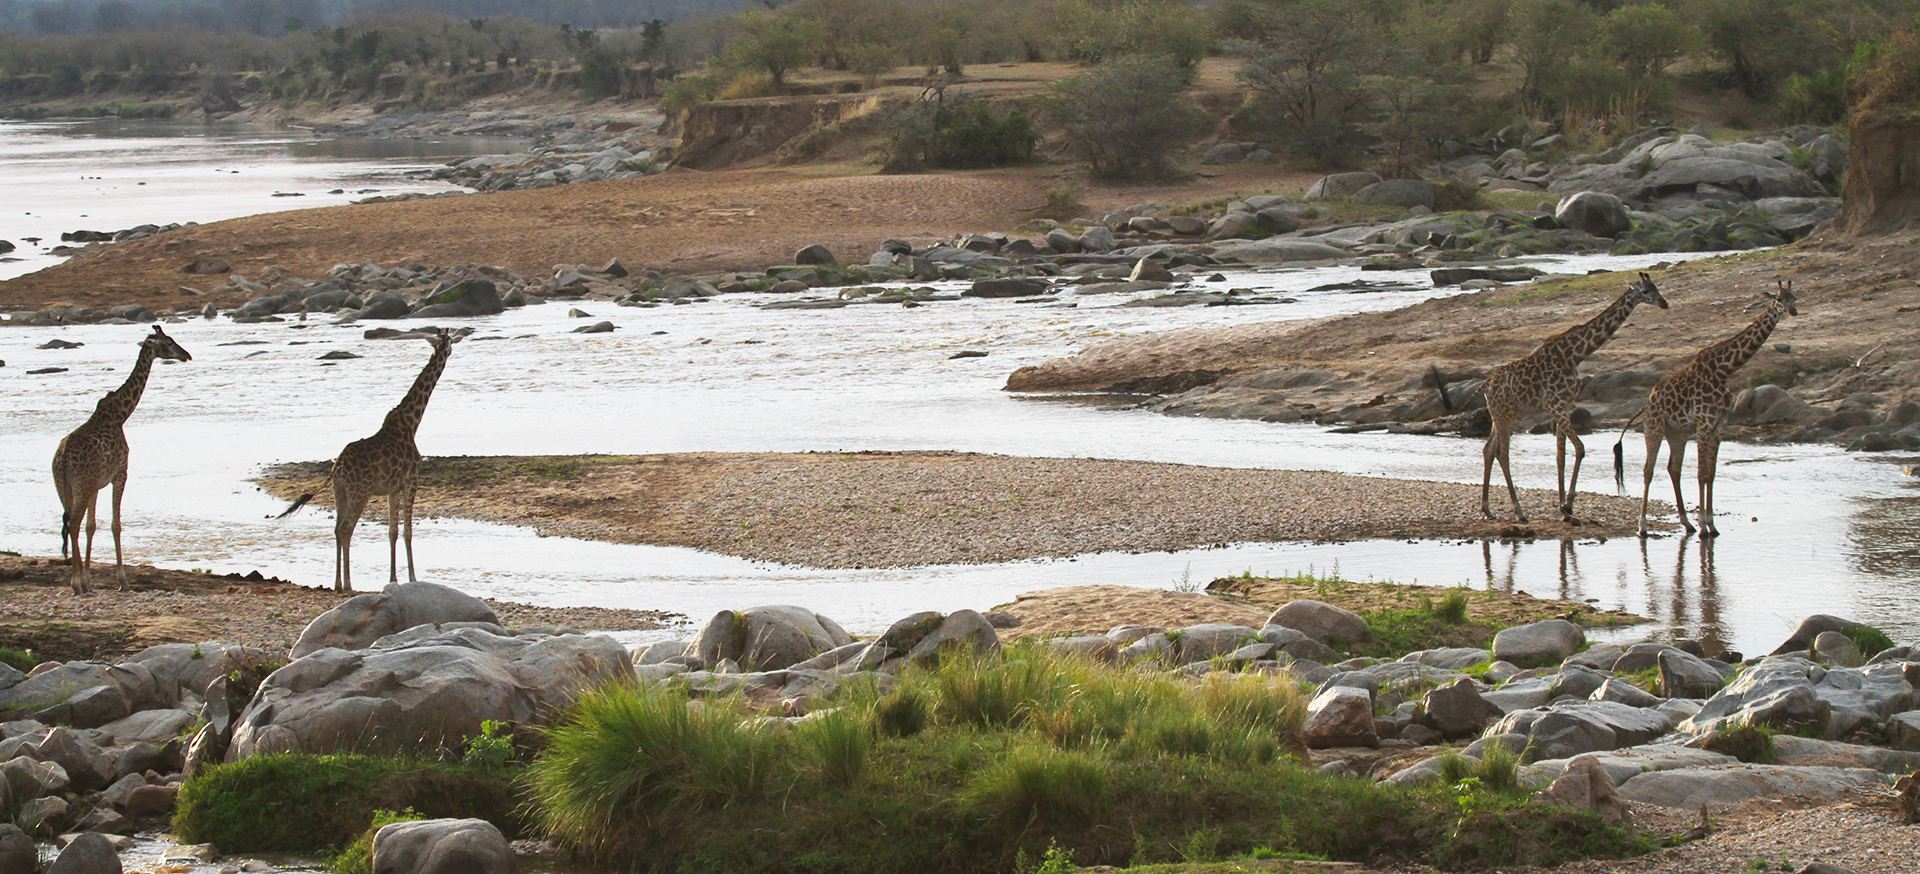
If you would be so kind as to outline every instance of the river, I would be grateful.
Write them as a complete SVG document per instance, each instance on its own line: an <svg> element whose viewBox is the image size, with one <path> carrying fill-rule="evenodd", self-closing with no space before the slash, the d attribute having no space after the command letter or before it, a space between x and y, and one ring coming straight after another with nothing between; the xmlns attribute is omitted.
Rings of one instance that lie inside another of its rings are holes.
<svg viewBox="0 0 1920 874"><path fill-rule="evenodd" d="M1301 469L1472 483L1481 475L1479 441L1405 435L1337 435L1313 426L1177 418L1136 410L1026 400L999 390L1013 368L1072 353L1111 336L1398 307L1438 294L1420 272L1366 275L1414 286L1384 293L1307 292L1307 288L1360 276L1353 268L1236 273L1231 283L1295 297L1296 304L1214 308L1125 308L1114 295L1080 297L1075 308L1045 308L992 299L815 311L760 311L763 295L734 295L681 307L582 306L621 328L613 334L573 335L565 304L530 307L470 322L479 333L457 347L418 434L422 450L433 455L946 449L1015 455L1134 459L1234 467ZM987 609L1023 591L1092 582L1178 588L1233 574L1335 573L1347 578L1520 590L1655 616L1662 632L1702 636L1750 653L1770 650L1808 613L1833 613L1875 623L1903 642L1920 637L1920 550L1915 549L1915 480L1900 476L1899 459L1815 447L1733 445L1724 446L1716 496L1723 536L1711 544L1690 538L1501 544L1466 542L1245 543L1168 553L1098 554L1044 561L847 571L765 564L692 550L540 537L525 529L457 520L422 520L414 539L424 578L489 596L537 603L676 610L698 623L717 610L783 602L807 605L860 634L917 610ZM332 458L346 442L373 432L426 358L424 343L362 340L363 326L303 323L244 325L196 319L167 329L194 354L194 362L159 366L128 429L134 460L125 506L128 560L170 567L265 573L316 586L332 580L331 518L323 512L270 521L281 505L249 481L265 464ZM55 446L125 374L145 325L0 330L0 549L53 555L60 515L46 468ZM1521 436L1513 448L1519 485L1552 488L1551 437ZM43 174L7 163L33 148L0 148L9 203L58 201L53 190L16 202ZM1533 263L1553 272L1630 269L1673 257L1544 259ZM239 177L294 178L312 162L264 155ZM28 133L0 124L0 144L24 135L51 153L67 132ZM378 584L377 548L362 546L361 588ZM411 159L342 165L374 179ZM216 170L217 157L171 167L185 177ZM194 214L184 207L140 217L160 224ZM365 356L334 364L316 359L336 348ZM65 351L35 348L54 337L85 345ZM1594 466L1606 465L1604 438L1594 438ZM1582 482L1612 487L1597 468ZM374 544L375 512L361 536ZM963 349L986 357L949 359Z"/></svg>

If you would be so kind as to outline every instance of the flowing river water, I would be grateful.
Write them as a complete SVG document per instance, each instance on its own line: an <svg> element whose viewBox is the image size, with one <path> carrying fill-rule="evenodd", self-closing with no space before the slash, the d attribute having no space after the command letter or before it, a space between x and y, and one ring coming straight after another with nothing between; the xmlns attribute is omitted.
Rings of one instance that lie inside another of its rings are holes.
<svg viewBox="0 0 1920 874"><path fill-rule="evenodd" d="M814 311L761 311L761 294L649 309L583 306L620 327L614 334L574 335L567 305L535 306L469 322L478 332L457 347L418 434L423 452L438 455L946 449L1015 455L1134 459L1229 467L1297 469L1472 483L1479 477L1479 441L1387 434L1337 435L1315 426L1175 418L1140 410L1028 400L999 390L1009 372L1115 336L1400 307L1451 290L1431 288L1423 272L1366 275L1407 283L1401 291L1311 292L1310 288L1360 277L1352 267L1232 274L1229 282L1294 298L1293 304L1220 308L1125 308L1117 296L1080 297L1070 309L981 300ZM1806 614L1830 612L1875 623L1900 640L1920 639L1920 481L1900 476L1903 458L1845 453L1829 447L1726 445L1717 487L1723 537L1528 543L1439 542L1245 543L1168 553L1096 554L1056 560L848 571L766 564L687 549L599 543L462 520L421 520L415 540L423 577L484 595L549 605L592 605L674 610L697 622L719 609L794 602L831 616L856 633L877 631L910 611L992 607L1023 591L1090 582L1178 588L1233 574L1335 573L1347 578L1500 588L1644 613L1675 634L1702 635L1750 653L1770 650ZM167 567L262 572L315 586L331 580L331 518L324 512L271 521L283 504L251 484L261 467L284 461L325 459L374 430L426 359L425 343L363 340L364 326L315 321L251 325L197 319L167 328L195 360L158 366L127 432L134 451L125 510L128 559ZM346 202L373 193L446 190L403 174L449 157L514 148L495 141L324 141L296 132L159 123L0 123L0 237L20 246L0 278L48 266L60 231L196 221ZM57 548L59 510L47 468L55 446L126 373L146 326L75 326L0 330L0 549L50 556ZM1516 437L1516 478L1523 487L1552 487L1551 437ZM1672 257L1542 259L1549 272L1630 269ZM378 586L377 512L363 523L361 588ZM144 836L128 864L158 864L167 843ZM54 338L85 344L66 351L36 348ZM317 360L334 349L364 356L338 363ZM1592 461L1605 466L1605 443L1596 436ZM1583 481L1607 486L1597 468Z"/></svg>
<svg viewBox="0 0 1920 874"><path fill-rule="evenodd" d="M1310 292L1308 288L1360 277L1352 267L1230 274L1231 284L1285 295L1297 301L1275 306L1134 308L1112 294L1078 298L1076 307L1045 308L993 299L939 302L920 308L874 305L821 311L761 311L766 295L728 296L691 305L638 309L588 303L585 308L620 330L596 335L572 334L567 305L535 306L469 322L479 331L457 347L418 434L423 451L438 455L942 449L1013 455L1118 458L1257 469L1283 468L1476 483L1480 443L1459 438L1330 433L1316 426L1166 417L1145 411L1022 399L999 390L1014 368L1071 353L1111 336L1391 308L1452 291L1431 288L1423 272L1366 275L1412 286L1385 292ZM459 520L423 520L414 539L423 577L475 593L548 605L601 605L678 611L698 623L717 609L795 602L872 633L908 612L990 607L1042 587L1103 582L1168 588L1249 572L1336 572L1347 578L1518 590L1652 615L1676 633L1703 635L1747 652L1769 650L1804 616L1824 611L1880 624L1898 639L1920 638L1920 549L1915 549L1917 481L1900 476L1899 457L1849 454L1827 447L1730 445L1724 449L1716 502L1723 513L1720 538L1490 544L1480 542L1235 543L1221 548L1145 554L1096 554L1045 561L844 571L775 565L682 549L538 537L528 530ZM313 586L331 580L331 518L319 512L284 521L266 519L282 506L249 479L267 464L333 457L345 443L376 430L428 351L423 343L362 340L363 326L308 323L237 325L196 319L169 329L196 360L158 367L127 432L133 446L132 483L125 501L127 547L131 561L220 572L257 570ZM52 555L58 544L58 505L46 469L57 441L123 379L145 325L38 328L0 331L0 548ZM123 185L103 201L144 222L221 218L305 200L307 205L348 178L393 180L415 155L375 155L357 161L328 159L325 173L267 131L167 143L150 137L127 179L142 167L187 177L250 160L242 172L144 203L151 187ZM71 129L0 125L0 175L10 204L63 202L61 178L39 187L46 166L69 168L85 161L62 151L93 148L98 137ZM1522 486L1551 487L1551 437L1516 438L1516 478ZM1561 258L1537 262L1554 272L1633 268L1674 256ZM260 187L226 190L232 179L276 179L266 187L314 194L309 198L260 198ZM372 546L359 550L363 589L379 583ZM83 343L79 349L38 350L50 338ZM327 350L348 350L365 357L322 363ZM77 226L131 224L101 220L98 206ZM1591 468L1607 464L1597 436ZM1583 483L1610 488L1596 468ZM986 352L977 358L950 359L958 351Z"/></svg>

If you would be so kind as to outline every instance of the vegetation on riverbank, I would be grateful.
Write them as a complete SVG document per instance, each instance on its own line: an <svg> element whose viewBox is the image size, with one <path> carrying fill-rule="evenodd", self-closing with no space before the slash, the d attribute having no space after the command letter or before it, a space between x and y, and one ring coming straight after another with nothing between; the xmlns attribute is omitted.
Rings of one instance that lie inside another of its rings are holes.
<svg viewBox="0 0 1920 874"><path fill-rule="evenodd" d="M911 669L892 684L857 684L796 721L768 718L737 697L696 698L683 687L612 686L589 693L551 733L519 781L534 828L590 859L640 870L919 872L927 870L1026 871L1049 855L1081 864L1207 863L1236 857L1417 861L1455 868L1630 855L1647 847L1592 815L1531 804L1496 762L1468 764L1449 785L1410 790L1320 774L1303 763L1300 736L1306 693L1286 677L1228 673L1195 680L1104 666L1033 643L980 657L947 656L937 666ZM501 771L464 769L353 756L271 756L216 768L187 785L175 824L184 839L214 841L227 851L304 850L346 845L382 810L483 817L519 833Z"/></svg>

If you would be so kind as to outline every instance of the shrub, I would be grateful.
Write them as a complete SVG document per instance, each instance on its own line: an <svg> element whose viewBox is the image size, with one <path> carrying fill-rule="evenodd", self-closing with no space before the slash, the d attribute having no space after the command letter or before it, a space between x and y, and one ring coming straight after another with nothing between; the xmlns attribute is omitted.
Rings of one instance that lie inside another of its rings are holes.
<svg viewBox="0 0 1920 874"><path fill-rule="evenodd" d="M1893 646L1893 641L1883 632L1876 628L1865 626L1848 627L1840 632L1853 642L1864 656L1869 658Z"/></svg>
<svg viewBox="0 0 1920 874"><path fill-rule="evenodd" d="M22 672L27 672L39 664L39 659L29 650L6 647L0 647L0 664L4 664Z"/></svg>
<svg viewBox="0 0 1920 874"><path fill-rule="evenodd" d="M997 108L980 99L959 95L949 98L918 102L892 120L885 172L904 172L923 168L968 169L1008 165L1031 160L1038 139L1025 112L1016 107Z"/></svg>
<svg viewBox="0 0 1920 874"><path fill-rule="evenodd" d="M521 831L513 811L518 802L509 780L445 764L354 755L287 754L260 756L211 768L181 788L172 828L187 842L216 844L227 852L317 852L344 845L368 828L376 810L416 809L428 817L471 817L487 819L511 836Z"/></svg>
<svg viewBox="0 0 1920 874"><path fill-rule="evenodd" d="M1745 725L1717 729L1707 737L1704 743L1705 749L1731 756L1743 762L1753 764L1766 764L1774 762L1776 758L1773 743L1774 731L1768 727L1757 725Z"/></svg>
<svg viewBox="0 0 1920 874"><path fill-rule="evenodd" d="M1071 183L1050 187L1045 193L1045 202L1038 212L1039 217L1065 222L1084 214L1086 208L1080 199L1080 189Z"/></svg>
<svg viewBox="0 0 1920 874"><path fill-rule="evenodd" d="M1094 175L1105 178L1153 178L1173 176L1172 149L1188 140L1200 123L1199 112L1185 94L1188 74L1164 59L1128 57L1055 83L1043 110L1061 128L1068 148L1091 165Z"/></svg>

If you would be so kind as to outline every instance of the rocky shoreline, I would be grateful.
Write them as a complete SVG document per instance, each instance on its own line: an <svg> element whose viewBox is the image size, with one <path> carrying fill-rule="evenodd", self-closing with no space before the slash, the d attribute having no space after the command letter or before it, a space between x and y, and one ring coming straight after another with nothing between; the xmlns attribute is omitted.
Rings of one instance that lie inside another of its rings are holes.
<svg viewBox="0 0 1920 874"><path fill-rule="evenodd" d="M1339 649L1367 640L1373 632L1359 615L1319 600L1287 600L1256 626L1207 621L1178 628L1126 623L1103 633L1056 636L1040 643L1090 660L1199 680L1216 673L1257 674L1312 690L1302 735L1313 766L1330 773L1406 786L1429 781L1496 746L1521 759L1520 778L1542 800L1628 823L1638 810L1658 829L1674 816L1725 811L1772 798L1814 803L1878 796L1911 822L1920 812L1916 777L1894 778L1920 768L1920 645L1892 646L1865 658L1854 641L1873 639L1858 622L1813 616L1771 655L1746 658L1683 640L1586 646L1580 626L1555 618L1505 628L1488 645L1422 650L1391 659L1346 657ZM628 650L606 637L558 627L506 628L487 605L446 587L416 582L353 597L314 619L286 654L211 641L155 646L113 663L46 663L24 673L0 667L0 748L13 823L0 828L0 856L35 852L32 841L60 838L69 853L99 852L99 844L163 820L182 784L207 765L271 752L372 750L401 737L425 748L457 748L489 719L536 728L591 683L613 681L676 684L699 696L740 695L772 719L800 719L847 683L887 683L903 669L958 647L991 653L1022 621L1019 602L1006 613L918 613L869 640L854 640L829 618L790 605L721 612L692 637ZM1873 874L1912 857L1889 845L1878 859L1837 836L1831 848L1806 855ZM203 846L180 851L204 859L217 858L219 848ZM1593 870L1642 870L1629 860ZM1908 827L1903 845L1920 840Z"/></svg>

